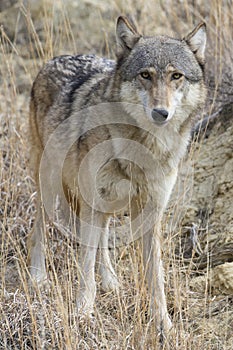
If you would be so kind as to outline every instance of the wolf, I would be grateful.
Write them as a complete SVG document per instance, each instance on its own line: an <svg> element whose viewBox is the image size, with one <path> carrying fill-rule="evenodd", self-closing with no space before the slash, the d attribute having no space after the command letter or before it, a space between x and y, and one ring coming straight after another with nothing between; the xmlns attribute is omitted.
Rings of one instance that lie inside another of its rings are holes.
<svg viewBox="0 0 233 350"><path fill-rule="evenodd" d="M191 130L205 102L206 94L204 74L204 55L206 43L206 23L200 23L184 38L178 39L167 36L144 36L140 34L134 22L126 16L119 16L116 25L116 60L111 60L93 55L66 55L53 58L43 67L34 81L31 93L29 126L32 146L30 157L37 187L37 214L28 243L29 249L29 262L31 279L39 284L47 280L45 257L45 221L51 218L56 208L63 205L59 198L63 196L77 216L77 233L80 238L80 287L77 303L78 314L92 315L96 293L95 269L98 258L103 290L107 291L119 289L119 282L110 260L108 246L108 228L111 215L128 210L131 219L130 234L133 240L140 237L144 268L150 299L149 312L160 332L168 332L172 326L167 307L164 286L164 277L161 253L161 221L177 177L179 162L185 154L190 138ZM51 204L50 209L46 205L46 201ZM56 176L61 178L55 181Z"/></svg>

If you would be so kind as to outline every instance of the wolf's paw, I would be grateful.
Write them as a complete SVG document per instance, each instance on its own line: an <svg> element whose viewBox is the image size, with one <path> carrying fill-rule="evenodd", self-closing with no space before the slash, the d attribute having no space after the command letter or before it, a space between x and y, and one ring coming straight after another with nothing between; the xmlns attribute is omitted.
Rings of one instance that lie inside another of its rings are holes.
<svg viewBox="0 0 233 350"><path fill-rule="evenodd" d="M161 345L163 350L173 350L178 348L178 343L179 343L178 339L178 335L175 328L173 327L170 328L170 329L159 334L160 338L160 343ZM179 333L179 338L180 336L180 331Z"/></svg>
<svg viewBox="0 0 233 350"><path fill-rule="evenodd" d="M119 290L120 284L115 274L114 274L109 271L105 271L105 273L102 273L102 283L101 287L104 292L117 291Z"/></svg>
<svg viewBox="0 0 233 350"><path fill-rule="evenodd" d="M165 332L167 332L167 333L171 331L172 327L172 322L169 316L167 314L163 319L161 323Z"/></svg>
<svg viewBox="0 0 233 350"><path fill-rule="evenodd" d="M169 338L169 340L174 337L173 336L174 332L175 331L173 327L172 322L167 312L159 311L161 312L156 311L153 307L149 311L149 321L153 324L155 328L161 344L167 343ZM168 348L163 348L166 349Z"/></svg>
<svg viewBox="0 0 233 350"><path fill-rule="evenodd" d="M174 342L176 338L175 334L175 330L173 327L170 317L167 315L165 315L160 321L157 325L158 333L160 341L160 344L164 347L162 348L168 350L173 349L177 347L172 346L171 348L172 343L174 346Z"/></svg>
<svg viewBox="0 0 233 350"><path fill-rule="evenodd" d="M77 308L77 313L79 318L82 319L89 319L93 318L94 312L94 301L91 300L94 298L90 297L91 296L86 293L81 293L79 297L78 296L76 304Z"/></svg>

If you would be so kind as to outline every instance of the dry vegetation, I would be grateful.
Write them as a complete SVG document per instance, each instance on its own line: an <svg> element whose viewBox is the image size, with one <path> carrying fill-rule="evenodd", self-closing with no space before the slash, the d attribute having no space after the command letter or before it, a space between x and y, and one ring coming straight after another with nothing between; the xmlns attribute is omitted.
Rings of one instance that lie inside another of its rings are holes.
<svg viewBox="0 0 233 350"><path fill-rule="evenodd" d="M117 271L122 287L118 295L98 292L94 319L88 324L77 319L75 311L75 298L78 288L77 244L70 238L65 238L51 226L48 230L49 245L46 252L51 284L49 291L29 290L27 282L28 274L26 263L27 250L26 241L34 220L36 192L28 167L29 148L27 134L29 97L31 84L43 62L52 56L67 53L93 53L114 57L114 28L116 16L121 13L130 13L135 17L142 32L178 34L185 33L201 20L206 20L208 28L207 69L208 99L205 115L217 115L212 127L202 131L198 141L192 144L179 182L163 227L165 239L164 251L168 305L176 330L172 340L172 349L233 350L233 266L233 216L232 212L233 178L232 146L233 142L233 103L232 70L233 48L232 30L233 26L232 1L223 0L207 1L178 1L108 0L69 0L19 1L10 0L0 2L0 80L1 84L0 97L0 245L0 349L124 349L159 349L154 326L148 322L146 315L147 294L142 285L140 257L138 257L137 243L112 251L113 260L117 263Z"/></svg>

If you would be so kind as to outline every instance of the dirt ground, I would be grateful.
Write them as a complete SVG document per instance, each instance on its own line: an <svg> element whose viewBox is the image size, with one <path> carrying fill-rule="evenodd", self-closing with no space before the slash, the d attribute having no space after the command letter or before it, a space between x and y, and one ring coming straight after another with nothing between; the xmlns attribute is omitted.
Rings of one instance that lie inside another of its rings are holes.
<svg viewBox="0 0 233 350"><path fill-rule="evenodd" d="M8 0L0 3L0 192L0 281L0 349L160 349L155 330L148 320L146 314L147 294L141 283L141 267L137 243L110 250L122 286L118 295L97 293L96 316L89 324L81 323L75 317L75 296L78 288L77 265L78 250L75 242L62 236L52 226L48 228L49 245L47 259L51 280L50 291L30 291L27 283L28 273L26 263L27 250L26 241L34 220L36 197L35 188L28 165L29 161L28 124L28 109L31 84L42 64L50 57L66 53L92 53L114 58L114 35L115 20L120 13L133 14L142 32L153 34L185 34L201 20L207 21L208 35L206 82L208 90L207 104L200 122L196 125L189 150L181 165L179 177L163 222L164 246L163 250L169 311L172 317L176 332L171 341L170 349L233 350L233 121L233 22L231 1L171 1L131 1L63 0L25 1ZM117 228L111 227L112 235L117 234Z"/></svg>

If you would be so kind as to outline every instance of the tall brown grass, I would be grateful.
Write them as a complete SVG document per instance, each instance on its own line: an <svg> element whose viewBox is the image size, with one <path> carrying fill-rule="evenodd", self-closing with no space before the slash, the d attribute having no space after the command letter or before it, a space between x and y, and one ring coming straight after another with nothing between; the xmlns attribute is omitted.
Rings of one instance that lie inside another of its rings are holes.
<svg viewBox="0 0 233 350"><path fill-rule="evenodd" d="M8 31L6 18L0 34L0 79L1 83L0 100L0 217L1 221L0 250L0 276L1 282L0 299L0 349L160 349L154 326L147 320L147 294L143 284L141 260L138 255L137 242L111 252L121 284L121 291L117 294L102 294L98 292L94 319L88 323L82 322L76 317L75 300L78 288L78 251L76 243L69 238L63 236L50 225L47 229L47 241L46 254L50 280L50 286L47 291L36 289L29 291L26 259L27 253L26 240L34 221L36 195L34 185L28 165L29 157L29 146L27 134L30 86L39 68L51 56L67 53L93 53L113 57L114 53L114 32L115 18L121 13L128 13L134 16L143 32L153 34L165 33L179 35L187 32L200 21L205 20L208 27L207 72L207 82L209 90L206 112L211 114L222 103L232 100L232 91L227 87L232 76L232 60L233 56L232 37L233 18L231 1L174 1L111 0L107 3L103 1L60 1L45 0L36 2L32 1L17 4L0 13L0 22L4 17L9 18L9 26L15 23L14 33ZM172 349L191 349L232 350L231 324L233 311L231 301L226 297L213 297L208 282L209 265L199 272L202 279L199 292L191 289L191 280L198 274L192 255L187 260L184 255L184 229L181 224L171 225L184 207L182 193L174 201L164 221L164 252L168 303L176 331L173 337ZM14 22L10 22L12 11L18 15ZM191 150L188 157L198 157L197 153ZM168 221L169 213L173 215L173 221Z"/></svg>

